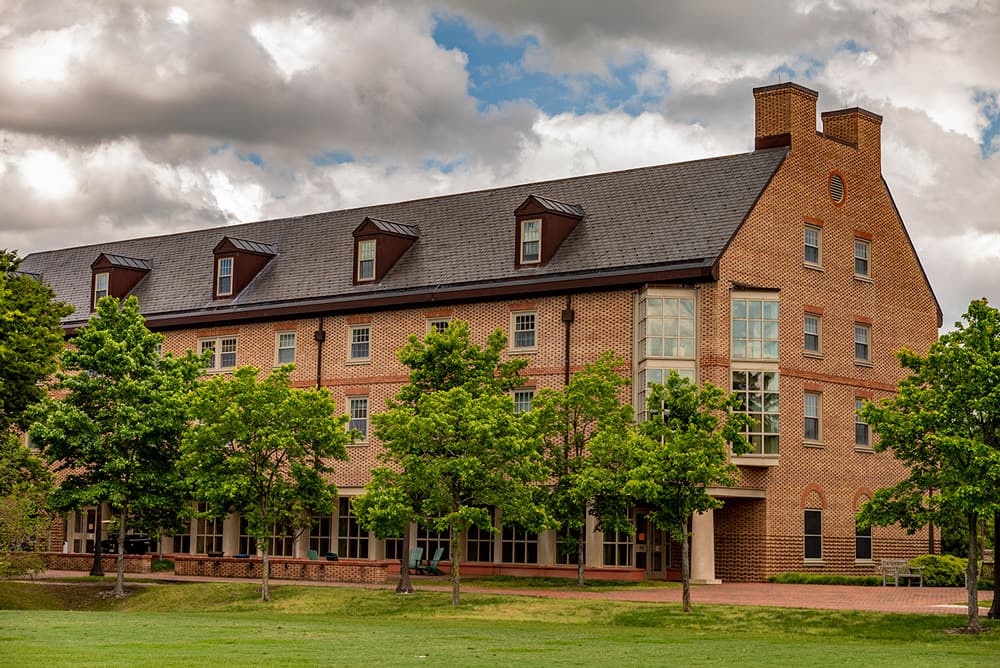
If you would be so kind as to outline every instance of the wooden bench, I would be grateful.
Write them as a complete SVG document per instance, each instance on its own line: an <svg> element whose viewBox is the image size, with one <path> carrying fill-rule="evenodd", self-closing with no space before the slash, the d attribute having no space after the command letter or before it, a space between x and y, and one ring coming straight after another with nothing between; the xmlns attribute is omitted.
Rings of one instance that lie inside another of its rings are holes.
<svg viewBox="0 0 1000 668"><path fill-rule="evenodd" d="M922 587L923 571L924 567L910 567L908 560L902 559L881 559L881 565L883 581L883 586L887 586L890 582L895 586L899 586L900 581L913 580L918 580L918 586Z"/></svg>

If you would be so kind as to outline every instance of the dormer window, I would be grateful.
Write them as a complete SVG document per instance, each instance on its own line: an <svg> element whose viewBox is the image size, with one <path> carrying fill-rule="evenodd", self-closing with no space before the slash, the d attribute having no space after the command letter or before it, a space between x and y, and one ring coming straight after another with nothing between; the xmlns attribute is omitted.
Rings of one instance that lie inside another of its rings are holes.
<svg viewBox="0 0 1000 668"><path fill-rule="evenodd" d="M376 240L370 239L357 241L357 281L370 281L375 279Z"/></svg>
<svg viewBox="0 0 1000 668"><path fill-rule="evenodd" d="M213 298L218 299L228 299L237 297L264 269L277 254L277 245L230 237L225 237L213 248L214 262Z"/></svg>
<svg viewBox="0 0 1000 668"><path fill-rule="evenodd" d="M546 265L552 260L561 245L584 217L584 212L581 206L568 204L536 195L531 195L514 211L517 224L515 238L516 249L515 267Z"/></svg>
<svg viewBox="0 0 1000 668"><path fill-rule="evenodd" d="M91 265L92 273L92 298L91 309L95 309L98 300L104 297L109 296L121 299L129 295L152 268L152 261L102 252Z"/></svg>
<svg viewBox="0 0 1000 668"><path fill-rule="evenodd" d="M96 273L94 279L94 297L93 301L95 308L98 301L102 298L108 296L109 292L109 273L106 272Z"/></svg>
<svg viewBox="0 0 1000 668"><path fill-rule="evenodd" d="M224 257L217 260L217 281L216 294L219 296L227 296L232 294L233 266L234 262L232 257Z"/></svg>
<svg viewBox="0 0 1000 668"><path fill-rule="evenodd" d="M370 217L366 217L353 232L354 242L354 272L352 280L354 284L380 282L392 269L419 238L419 227Z"/></svg>
<svg viewBox="0 0 1000 668"><path fill-rule="evenodd" d="M540 256L541 220L535 219L521 221L521 249L520 260L521 264L530 264L540 262Z"/></svg>

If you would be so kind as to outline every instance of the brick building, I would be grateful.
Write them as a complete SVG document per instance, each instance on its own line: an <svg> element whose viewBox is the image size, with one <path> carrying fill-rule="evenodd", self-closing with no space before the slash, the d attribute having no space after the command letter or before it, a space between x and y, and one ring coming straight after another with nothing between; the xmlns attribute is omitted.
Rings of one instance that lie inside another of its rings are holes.
<svg viewBox="0 0 1000 668"><path fill-rule="evenodd" d="M668 369L739 392L756 423L749 436L755 452L735 459L742 474L738 486L712 490L726 505L693 522L693 577L697 580L758 580L782 570L870 574L876 558L911 556L927 551L928 535L909 536L894 527L858 534L853 514L873 490L898 480L904 471L890 456L872 452L872 436L854 412L860 401L890 394L902 373L893 353L904 345L924 353L936 338L941 313L880 170L880 116L857 108L822 113L822 132L816 129L816 92L791 83L757 88L755 151L744 154L63 250L29 255L21 269L43 275L61 298L77 306L65 327L83 325L99 295L137 296L151 328L165 333L164 351L214 350L213 373L248 364L266 368L293 360L297 384L326 386L361 431L407 379L395 353L409 337L454 318L468 321L479 342L498 326L509 335L509 356L526 356L528 382L515 398L526 406L537 388L562 386L565 377L609 349L623 356L633 376L633 399L639 413L646 387ZM335 516L318 519L311 534L273 539L271 554L302 557L310 548L355 560L396 557L400 542L376 540L360 530L349 511L349 498L361 492L379 447L373 437L355 445L336 476L342 494ZM556 569L560 559L555 531L536 536L497 520L501 530L494 536L471 533L463 543L463 561L471 571L520 572ZM642 507L635 509L636 535L590 535L587 567L675 577L680 555L661 532L651 530ZM165 549L178 553L247 553L255 549L237 517L195 521L187 534L168 539ZM65 523L69 551L85 551L93 540L93 512L82 511ZM448 541L413 527L414 536L428 554Z"/></svg>

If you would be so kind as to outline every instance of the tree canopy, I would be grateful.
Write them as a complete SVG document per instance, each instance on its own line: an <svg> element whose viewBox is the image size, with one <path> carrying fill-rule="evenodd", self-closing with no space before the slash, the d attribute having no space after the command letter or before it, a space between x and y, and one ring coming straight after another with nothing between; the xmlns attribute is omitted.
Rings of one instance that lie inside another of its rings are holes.
<svg viewBox="0 0 1000 668"><path fill-rule="evenodd" d="M978 517L1000 513L1000 393L1000 314L984 300L972 301L963 321L932 345L926 357L905 349L896 354L910 375L899 383L897 395L876 403L867 402L860 414L879 437L874 446L877 451L889 451L908 468L907 476L896 485L876 491L872 499L864 505L859 516L860 526L899 524L912 532L931 523L941 525L960 517L967 528L968 550L968 628L980 631L976 587Z"/></svg>
<svg viewBox="0 0 1000 668"><path fill-rule="evenodd" d="M682 545L683 609L690 612L689 524L694 513L722 507L722 502L708 494L708 488L714 486L731 486L737 482L737 468L729 462L729 447L737 455L749 451L750 447L743 433L749 418L745 414L732 411L740 407L738 398L707 382L699 386L671 371L665 383L650 385L647 406L649 418L638 426L637 461L625 489L638 500L648 504L654 509L650 517L655 526L668 532Z"/></svg>
<svg viewBox="0 0 1000 668"><path fill-rule="evenodd" d="M63 353L54 394L31 410L31 434L55 469L65 474L53 498L56 509L65 511L107 502L116 513L118 537L118 562L115 595L124 595L124 552L126 531L175 527L185 504L177 463L181 438L188 426L187 396L201 371L202 361L189 353L184 357L160 356L159 347L164 337L147 329L134 296L122 302L110 296L98 301L96 311Z"/></svg>
<svg viewBox="0 0 1000 668"><path fill-rule="evenodd" d="M586 531L588 512L595 517L599 531L630 531L633 525L627 514L632 501L624 490L632 458L630 432L634 412L631 404L622 403L621 392L630 383L620 372L624 361L610 353L606 353L572 377L568 385L561 390L543 389L535 396L529 418L537 435L543 440L550 482L548 500L549 512L562 529L565 548L576 560L578 585L584 586Z"/></svg>
<svg viewBox="0 0 1000 668"><path fill-rule="evenodd" d="M507 340L499 330L490 335L484 348L470 343L468 323L453 321L444 332L430 332L423 341L413 336L397 356L410 370L410 380L384 412L372 416L375 432L383 446L385 466L374 470L365 495L354 501L361 525L373 528L379 536L406 535L409 522L416 521L437 531L449 531L453 605L460 604L459 539L473 525L486 532L495 532L489 508L498 508L506 521L519 523L529 530L549 525L538 486L546 478L538 440L532 438L522 417L515 413L510 391L524 382L519 373L526 363L522 358L502 362Z"/></svg>
<svg viewBox="0 0 1000 668"><path fill-rule="evenodd" d="M207 504L209 515L224 515L237 511L247 522L247 530L263 556L262 601L269 601L269 542L276 533L308 527L312 515L332 514L337 489L327 478L333 470L331 461L347 459L346 445L353 436L346 428L348 417L338 413L327 389L300 389L290 387L290 366L285 366L260 379L260 371L252 367L240 367L232 375L217 376L201 384L192 401L191 414L195 421L184 442L184 468L197 500Z"/></svg>

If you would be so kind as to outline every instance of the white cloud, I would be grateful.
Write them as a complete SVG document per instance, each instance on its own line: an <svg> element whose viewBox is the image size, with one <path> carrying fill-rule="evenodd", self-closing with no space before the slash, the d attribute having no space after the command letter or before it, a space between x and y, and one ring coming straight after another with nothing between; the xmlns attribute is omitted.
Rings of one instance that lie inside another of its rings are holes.
<svg viewBox="0 0 1000 668"><path fill-rule="evenodd" d="M72 168L67 160L54 151L46 149L37 149L26 152L16 163L24 184L34 191L41 200L64 199L75 193L77 186L76 178Z"/></svg>

